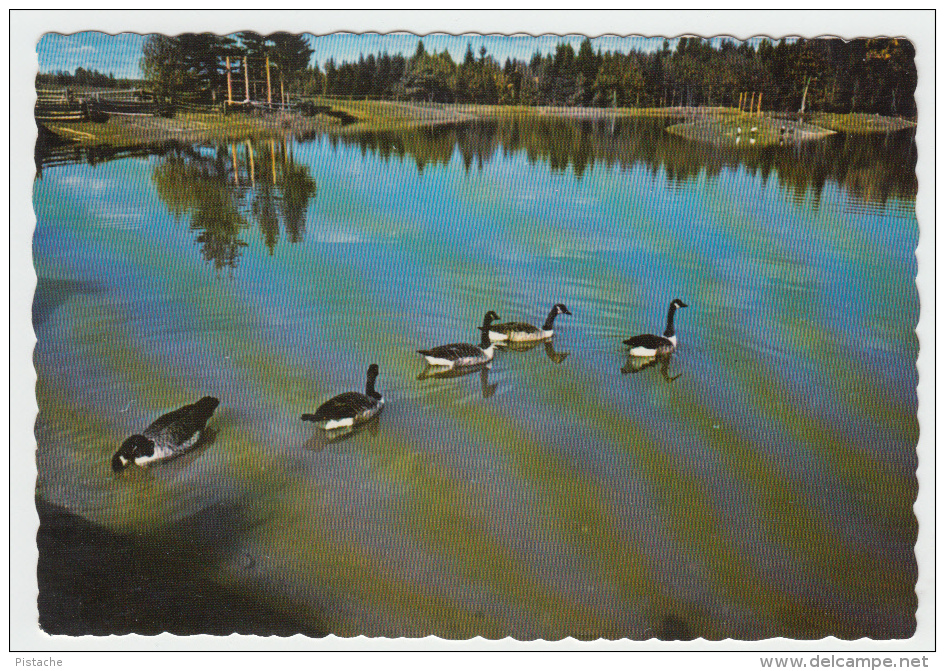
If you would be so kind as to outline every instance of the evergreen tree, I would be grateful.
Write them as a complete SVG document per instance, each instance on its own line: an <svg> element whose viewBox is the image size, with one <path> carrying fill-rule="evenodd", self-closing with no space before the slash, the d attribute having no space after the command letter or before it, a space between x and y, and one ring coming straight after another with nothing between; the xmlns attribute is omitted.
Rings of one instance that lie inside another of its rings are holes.
<svg viewBox="0 0 945 671"><path fill-rule="evenodd" d="M157 34L153 34L148 36L143 47L143 53L140 63L140 67L151 87L156 100L174 102L185 83L184 61L180 41L176 38Z"/></svg>
<svg viewBox="0 0 945 671"><path fill-rule="evenodd" d="M266 40L271 44L270 53L272 61L276 66L281 77L285 84L290 90L294 90L300 80L302 75L308 67L313 51L306 38L301 35L295 35L284 32L277 32L270 35Z"/></svg>

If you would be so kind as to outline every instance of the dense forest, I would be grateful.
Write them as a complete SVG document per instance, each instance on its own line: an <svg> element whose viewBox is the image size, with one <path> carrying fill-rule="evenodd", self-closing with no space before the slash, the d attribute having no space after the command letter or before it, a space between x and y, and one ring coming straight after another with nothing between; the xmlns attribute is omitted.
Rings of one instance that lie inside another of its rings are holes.
<svg viewBox="0 0 945 671"><path fill-rule="evenodd" d="M356 62L337 63L327 60L324 70L310 71L307 93L467 103L594 106L598 107L737 106L742 92L759 93L762 109L784 111L868 112L912 117L915 113L914 91L917 84L913 45L907 41L894 39L861 39L847 42L837 39L763 41L756 47L724 40L717 49L701 38L682 38L673 50L665 40L660 51L623 53L594 51L590 40L585 39L576 52L570 44L560 43L553 55L534 54L528 62L508 59L502 65L488 55L483 47L476 55L470 45L461 63L455 63L448 52L428 53L421 42L412 58L387 54L363 56Z"/></svg>
<svg viewBox="0 0 945 671"><path fill-rule="evenodd" d="M105 73L92 69L85 69L79 66L73 74L62 70L50 73L39 73L36 77L36 88L53 87L67 87L118 88L140 87L148 84L144 80L120 78L116 78L114 73Z"/></svg>
<svg viewBox="0 0 945 671"><path fill-rule="evenodd" d="M464 57L457 63L448 51L432 52L420 41L413 56L386 53L363 55L355 62L326 61L323 68L312 62L313 50L306 36L279 32L268 35L245 31L232 36L187 33L174 37L151 35L144 46L140 67L157 98L171 102L187 99L218 104L231 93L235 99L283 101L288 96L325 96L507 105L560 105L598 107L738 106L743 92L757 97L763 110L784 111L865 112L914 118L916 109L913 95L917 81L914 46L907 40L891 38L855 39L763 40L755 45L725 40L716 45L697 37L681 38L673 48L666 40L658 51L601 52L586 38L577 49L562 41L550 55L537 52L527 61L507 58L502 64L482 47L475 53L470 43Z"/></svg>

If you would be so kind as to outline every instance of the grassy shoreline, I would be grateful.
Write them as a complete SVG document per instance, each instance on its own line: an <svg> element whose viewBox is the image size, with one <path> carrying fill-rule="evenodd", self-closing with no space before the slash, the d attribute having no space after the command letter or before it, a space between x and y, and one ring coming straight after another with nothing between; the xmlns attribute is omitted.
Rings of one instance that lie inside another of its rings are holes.
<svg viewBox="0 0 945 671"><path fill-rule="evenodd" d="M681 121L667 130L688 139L716 144L735 143L740 128L758 127L754 137L758 145L777 143L781 137L780 128L784 123L780 117L749 115L732 108L609 108L541 107L423 103L388 101L361 101L315 100L357 119L355 123L345 125L335 118L322 114L307 118L297 114L275 114L267 116L227 115L208 113L182 112L173 118L116 116L103 123L83 122L49 122L44 124L47 129L67 142L88 146L130 147L171 141L192 142L218 142L273 138L313 132L349 133L367 131L401 130L425 126L478 120L538 117L578 120L601 120L615 118L672 118ZM916 126L912 122L873 115L839 115L813 114L812 123L794 123L797 139L813 139L837 132L888 132Z"/></svg>

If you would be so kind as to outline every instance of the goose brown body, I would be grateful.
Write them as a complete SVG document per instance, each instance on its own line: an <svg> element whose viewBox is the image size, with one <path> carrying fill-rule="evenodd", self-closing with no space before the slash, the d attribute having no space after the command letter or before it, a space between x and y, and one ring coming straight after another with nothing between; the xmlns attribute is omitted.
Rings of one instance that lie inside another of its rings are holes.
<svg viewBox="0 0 945 671"><path fill-rule="evenodd" d="M378 414L384 407L384 397L374 389L374 385L379 369L377 364L372 364L367 370L367 380L364 394L351 391L338 394L319 406L315 413L302 414L301 420L312 422L326 430L352 426L369 420Z"/></svg>
<svg viewBox="0 0 945 671"><path fill-rule="evenodd" d="M624 340L624 344L630 346L630 356L646 357L663 356L670 354L676 350L677 344L674 327L674 317L676 309L688 307L686 303L677 298L670 303L667 317L666 328L662 336L651 334L641 334Z"/></svg>
<svg viewBox="0 0 945 671"><path fill-rule="evenodd" d="M195 403L184 406L161 416L139 433L127 438L112 459L112 470L119 471L133 463L140 466L169 459L181 454L196 444L219 403L217 398L206 396Z"/></svg>
<svg viewBox="0 0 945 671"><path fill-rule="evenodd" d="M489 336L492 341L522 342L542 340L553 337L554 333L553 327L555 319L559 314L572 315L567 307L559 303L552 307L542 328L523 322L509 322L490 325Z"/></svg>
<svg viewBox="0 0 945 671"><path fill-rule="evenodd" d="M484 318L481 329L481 341L479 346L468 343L454 343L418 351L431 366L450 367L473 366L491 361L494 356L494 346L489 337L489 329L493 321L499 318L495 312L489 311Z"/></svg>

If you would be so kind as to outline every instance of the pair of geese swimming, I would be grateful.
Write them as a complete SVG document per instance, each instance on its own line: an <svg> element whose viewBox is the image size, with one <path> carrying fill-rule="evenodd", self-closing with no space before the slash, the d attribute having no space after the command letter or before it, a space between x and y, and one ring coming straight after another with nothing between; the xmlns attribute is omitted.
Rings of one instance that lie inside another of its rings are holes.
<svg viewBox="0 0 945 671"><path fill-rule="evenodd" d="M142 432L127 438L112 458L112 469L117 472L133 464L141 466L175 457L196 444L219 403L218 399L208 396L194 403L161 416ZM555 304L541 328L522 322L495 323L500 317L493 311L487 312L482 323L480 345L455 343L417 351L429 365L446 369L477 366L490 362L494 357L496 343L521 343L551 339L554 334L554 321L559 314L572 314L563 304ZM380 367L375 363L368 367L365 394L349 391L335 396L320 406L314 413L301 415L302 420L312 422L327 431L361 424L375 417L384 407L384 397L374 388ZM688 306L678 298L671 302L663 335L643 334L624 340L632 357L663 357L675 351L677 344L674 327L675 310Z"/></svg>

